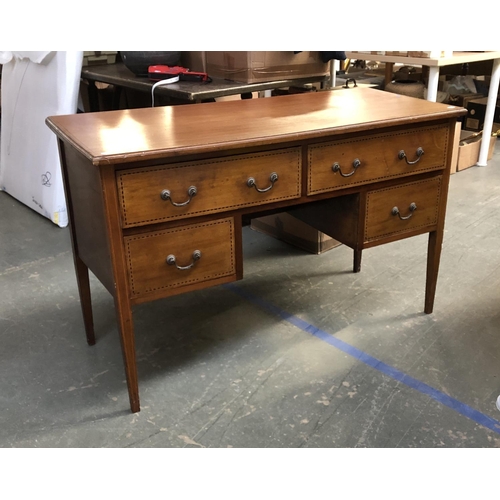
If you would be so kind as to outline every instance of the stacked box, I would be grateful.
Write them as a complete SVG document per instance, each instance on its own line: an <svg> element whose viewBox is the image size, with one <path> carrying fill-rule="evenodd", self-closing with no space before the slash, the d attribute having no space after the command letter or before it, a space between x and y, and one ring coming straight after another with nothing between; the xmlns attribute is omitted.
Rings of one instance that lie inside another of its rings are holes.
<svg viewBox="0 0 500 500"><path fill-rule="evenodd" d="M95 65L102 64L114 64L116 61L117 51L84 51L83 66Z"/></svg>
<svg viewBox="0 0 500 500"><path fill-rule="evenodd" d="M255 83L307 77L323 77L330 74L330 64L322 62L319 52L310 52L276 51L272 52L256 51L210 51L205 53L206 59L206 72L213 78L220 78L245 83Z"/></svg>
<svg viewBox="0 0 500 500"><path fill-rule="evenodd" d="M464 129L472 131L481 131L484 126L488 97L484 97L482 98L469 100L466 106L468 112L464 120ZM500 103L497 101L494 112L493 123L493 132L496 132L500 127Z"/></svg>
<svg viewBox="0 0 500 500"><path fill-rule="evenodd" d="M181 66L187 68L193 72L199 72L206 73L206 51L185 51L181 53Z"/></svg>
<svg viewBox="0 0 500 500"><path fill-rule="evenodd" d="M459 145L457 166L456 171L458 172L473 166L477 164L481 145L483 139L481 134L470 134L470 132L462 131L461 134L461 139ZM489 139L489 148L487 158L488 161L492 158L497 137L492 135Z"/></svg>

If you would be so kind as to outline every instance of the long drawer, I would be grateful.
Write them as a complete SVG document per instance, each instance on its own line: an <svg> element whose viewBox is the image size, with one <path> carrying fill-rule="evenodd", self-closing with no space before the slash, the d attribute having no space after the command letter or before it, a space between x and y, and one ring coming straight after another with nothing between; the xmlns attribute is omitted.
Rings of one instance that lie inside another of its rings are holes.
<svg viewBox="0 0 500 500"><path fill-rule="evenodd" d="M428 171L443 169L445 165L448 142L448 126L434 126L425 128L416 128L404 131L373 135L366 138L356 138L325 143L311 146L308 152L308 194L311 195L343 188L350 185L356 185Z"/></svg>
<svg viewBox="0 0 500 500"><path fill-rule="evenodd" d="M219 278L236 274L235 251L235 239L234 222L232 218L226 218L206 223L183 226L166 230L125 237L124 241L126 250L128 271L132 297L168 289L177 288L197 283L206 282L208 287L210 281Z"/></svg>
<svg viewBox="0 0 500 500"><path fill-rule="evenodd" d="M301 183L301 147L295 147L265 153L247 154L210 160L179 163L169 165L118 171L117 180L121 211L122 227L129 227L225 211L246 206L258 205L300 197Z"/></svg>
<svg viewBox="0 0 500 500"><path fill-rule="evenodd" d="M429 230L437 224L439 205L441 196L442 176L438 176L426 180L411 182L395 187L371 191L367 195L364 235L365 242L410 232Z"/></svg>

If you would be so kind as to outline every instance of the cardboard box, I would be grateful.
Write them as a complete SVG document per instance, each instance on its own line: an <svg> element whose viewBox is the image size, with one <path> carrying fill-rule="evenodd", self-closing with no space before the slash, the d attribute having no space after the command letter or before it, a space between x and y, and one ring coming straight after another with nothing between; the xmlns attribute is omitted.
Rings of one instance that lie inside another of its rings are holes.
<svg viewBox="0 0 500 500"><path fill-rule="evenodd" d="M206 51L185 51L181 53L181 66L187 68L193 72L199 72L206 73Z"/></svg>
<svg viewBox="0 0 500 500"><path fill-rule="evenodd" d="M117 51L84 51L83 64L81 65L85 66L103 64L114 64L116 61Z"/></svg>
<svg viewBox="0 0 500 500"><path fill-rule="evenodd" d="M450 57L453 55L453 51L432 50L434 51L408 51L408 57L429 58L433 58Z"/></svg>
<svg viewBox="0 0 500 500"><path fill-rule="evenodd" d="M330 64L322 62L319 52L310 52L276 51L272 52L256 51L247 52L243 51L210 51L205 53L206 57L206 72L213 78L219 78L246 83L254 83L306 77L323 77L330 74Z"/></svg>
<svg viewBox="0 0 500 500"><path fill-rule="evenodd" d="M488 97L470 100L467 102L467 110L468 112L464 120L464 129L472 131L481 131L484 126L484 122ZM494 112L494 116L493 120L494 124L500 124L500 106L498 101ZM499 125L494 125L493 132L497 131Z"/></svg>
<svg viewBox="0 0 500 500"><path fill-rule="evenodd" d="M251 228L286 242L311 253L316 254L320 254L335 247L341 245L341 243L325 234L320 232L286 212L253 219L251 223Z"/></svg>
<svg viewBox="0 0 500 500"><path fill-rule="evenodd" d="M480 99L484 97L484 95L479 93L467 93L463 94L450 94L448 99L448 103L457 106L467 108L468 103L472 100Z"/></svg>
<svg viewBox="0 0 500 500"><path fill-rule="evenodd" d="M465 131L461 131L461 139L459 144L458 159L456 170L458 172L473 166L476 165L479 158L479 153L482 141L482 136L477 134L470 134L470 132ZM496 136L491 136L487 159L490 160L493 154L497 138Z"/></svg>

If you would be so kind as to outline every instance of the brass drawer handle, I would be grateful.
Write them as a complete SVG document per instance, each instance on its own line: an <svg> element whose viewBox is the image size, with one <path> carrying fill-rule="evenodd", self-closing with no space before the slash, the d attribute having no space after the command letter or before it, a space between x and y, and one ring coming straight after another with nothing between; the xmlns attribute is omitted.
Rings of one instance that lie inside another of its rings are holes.
<svg viewBox="0 0 500 500"><path fill-rule="evenodd" d="M181 207L185 206L190 203L192 199L197 193L197 188L194 186L190 186L188 189L188 196L189 196L188 200L182 203L177 203L171 200L171 191L166 189L162 191L160 197L161 195L162 200L166 201L170 201L173 206L177 207Z"/></svg>
<svg viewBox="0 0 500 500"><path fill-rule="evenodd" d="M349 177L353 175L358 167L362 165L359 159L355 159L353 162L353 170L350 172L346 174L343 173L340 166L338 162L335 162L333 166L332 165L332 170L335 172L339 172L342 177Z"/></svg>
<svg viewBox="0 0 500 500"><path fill-rule="evenodd" d="M195 250L192 255L193 262L190 264L186 266L181 266L177 265L175 255L171 254L167 256L166 263L169 265L175 265L177 269L182 271L191 269L195 264L196 262L197 261L201 259L201 251L197 250Z"/></svg>
<svg viewBox="0 0 500 500"><path fill-rule="evenodd" d="M278 173L275 172L271 173L270 178L271 185L266 188L259 188L257 187L255 179L252 177L248 178L247 182L247 186L250 187L255 187L255 188L259 193L263 193L268 191L272 189L274 185L274 184L278 179Z"/></svg>
<svg viewBox="0 0 500 500"><path fill-rule="evenodd" d="M422 147L418 147L416 151L416 153L417 159L413 161L408 161L406 154L404 150L399 151L398 156L400 160L406 159L405 160L408 165L413 165L417 163L421 158L424 153L424 151Z"/></svg>
<svg viewBox="0 0 500 500"><path fill-rule="evenodd" d="M413 213L417 208L416 203L412 202L409 207L410 212L409 215L405 216L401 216L401 215L397 206L392 208L392 215L394 216L398 215L401 220L406 220L411 218L413 214Z"/></svg>

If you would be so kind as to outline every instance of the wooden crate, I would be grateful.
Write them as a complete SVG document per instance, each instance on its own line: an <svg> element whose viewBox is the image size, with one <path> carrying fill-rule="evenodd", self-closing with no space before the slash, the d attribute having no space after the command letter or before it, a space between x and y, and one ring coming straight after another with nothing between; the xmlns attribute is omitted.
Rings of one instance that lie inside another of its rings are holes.
<svg viewBox="0 0 500 500"><path fill-rule="evenodd" d="M320 254L324 252L340 245L340 242L317 230L293 216L285 212L253 219L251 223L251 228L271 236L314 254Z"/></svg>

